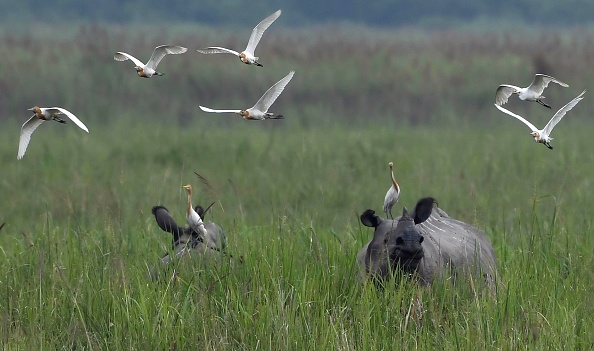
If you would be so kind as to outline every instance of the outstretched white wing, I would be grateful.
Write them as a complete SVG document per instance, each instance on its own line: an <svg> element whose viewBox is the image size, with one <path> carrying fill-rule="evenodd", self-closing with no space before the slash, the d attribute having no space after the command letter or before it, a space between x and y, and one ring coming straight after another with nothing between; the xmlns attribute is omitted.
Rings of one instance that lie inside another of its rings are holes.
<svg viewBox="0 0 594 351"><path fill-rule="evenodd" d="M156 46L149 60L146 65L149 68L155 70L157 66L164 56L168 54L181 54L186 52L187 48L179 46L167 45Z"/></svg>
<svg viewBox="0 0 594 351"><path fill-rule="evenodd" d="M240 110L218 110L212 109L205 107L199 105L200 109L206 112L219 113L238 113L242 111Z"/></svg>
<svg viewBox="0 0 594 351"><path fill-rule="evenodd" d="M267 90L254 106L252 108L263 112L267 112L270 107L280 95L284 89L286 85L290 82L295 72L291 71L290 73Z"/></svg>
<svg viewBox="0 0 594 351"><path fill-rule="evenodd" d="M534 132L534 131L539 132L539 130L531 123L522 117L500 106L496 104L494 104L499 110L519 120L525 124Z"/></svg>
<svg viewBox="0 0 594 351"><path fill-rule="evenodd" d="M116 52L116 54L114 54L114 60L119 61L131 60L136 66L140 66L141 67L145 65L139 60L133 56L124 52Z"/></svg>
<svg viewBox="0 0 594 351"><path fill-rule="evenodd" d="M88 133L89 133L88 128L73 114L69 111L63 108L57 107L52 107L44 109L48 111L49 111L53 114L57 114L56 113L65 115L79 127Z"/></svg>
<svg viewBox="0 0 594 351"><path fill-rule="evenodd" d="M564 87L568 87L568 84L560 81L553 77L543 74L536 74L533 81L527 89L533 92L539 96L541 95L550 82L556 83Z"/></svg>
<svg viewBox="0 0 594 351"><path fill-rule="evenodd" d="M229 49L221 47L217 47L213 46L214 47L209 47L202 49L198 49L197 51L203 54L215 54L224 53L231 54L237 56L241 55L240 54L239 52Z"/></svg>
<svg viewBox="0 0 594 351"><path fill-rule="evenodd" d="M578 102L582 100L585 90L582 93L568 103L555 113L555 114L552 118L543 129L543 130L546 135L550 135L553 129L557 124L565 115L569 111L576 106Z"/></svg>
<svg viewBox="0 0 594 351"><path fill-rule="evenodd" d="M251 53L253 56L256 47L258 44L264 32L281 14L281 10L279 10L274 13L263 20L254 28L252 32L245 51Z"/></svg>
<svg viewBox="0 0 594 351"><path fill-rule="evenodd" d="M44 120L40 119L34 115L22 125L19 143L19 148L17 156L17 159L22 159L25 153L31 138L32 133L34 132L36 128L44 122Z"/></svg>
<svg viewBox="0 0 594 351"><path fill-rule="evenodd" d="M511 85L503 84L498 87L496 93L495 100L495 104L500 106L508 102L509 97L515 92L517 92L521 89L519 87Z"/></svg>

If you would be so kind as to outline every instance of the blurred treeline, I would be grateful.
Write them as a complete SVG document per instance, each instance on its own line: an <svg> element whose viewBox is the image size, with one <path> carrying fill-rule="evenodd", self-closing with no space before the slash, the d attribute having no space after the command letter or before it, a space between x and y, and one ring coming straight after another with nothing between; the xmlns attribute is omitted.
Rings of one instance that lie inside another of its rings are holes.
<svg viewBox="0 0 594 351"><path fill-rule="evenodd" d="M305 127L337 124L362 125L371 121L392 121L403 124L487 122L502 117L492 106L496 87L503 82L526 87L537 72L550 74L570 84L570 88L550 87L544 94L555 110L585 89L590 89L594 73L590 68L594 58L594 36L577 30L551 31L532 30L520 37L513 31L494 34L451 31L374 30L350 26L335 26L306 30L288 30L273 28L266 33L256 52L265 67L247 66L231 55L201 55L195 49L213 44L243 50L250 32L192 27L155 27L79 26L73 27L49 27L17 35L5 32L0 38L0 54L3 60L0 70L0 118L22 122L30 115L25 109L33 105L66 107L91 125L93 120L104 122L129 117L142 120L150 119L183 124L190 119L203 118L223 125L229 121L228 117L206 114L198 109L198 104L214 108L246 108L252 106L267 88L292 70L296 70L296 76L271 109L291 117L291 122ZM132 63L113 61L115 51L125 51L146 62L155 46L166 43L189 47L187 54L166 57L158 67L166 76L145 79L137 77ZM541 115L548 112L513 99L509 108L521 113L534 108ZM585 99L576 113L592 110L591 99Z"/></svg>
<svg viewBox="0 0 594 351"><path fill-rule="evenodd" d="M587 0L558 1L552 0L503 0L499 1L487 0L468 1L464 0L443 0L425 1L403 0L376 0L372 1L358 0L325 0L277 1L269 0L253 1L217 0L192 1L180 0L104 0L100 1L80 0L18 0L0 0L0 16L5 21L17 22L23 20L50 22L64 21L126 23L132 22L143 23L150 21L154 23L175 22L194 22L219 25L256 23L260 19L279 8L284 10L283 25L301 26L329 22L355 22L373 26L433 26L456 25L467 21L481 22L500 21L542 25L576 25L594 21L594 2Z"/></svg>

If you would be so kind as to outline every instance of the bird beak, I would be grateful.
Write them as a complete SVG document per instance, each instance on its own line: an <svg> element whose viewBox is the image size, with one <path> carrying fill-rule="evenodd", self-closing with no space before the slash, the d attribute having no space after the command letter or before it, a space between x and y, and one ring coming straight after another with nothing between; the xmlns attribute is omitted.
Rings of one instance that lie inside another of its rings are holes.
<svg viewBox="0 0 594 351"><path fill-rule="evenodd" d="M30 108L26 110L31 111L33 111L34 113L35 109L36 108Z"/></svg>

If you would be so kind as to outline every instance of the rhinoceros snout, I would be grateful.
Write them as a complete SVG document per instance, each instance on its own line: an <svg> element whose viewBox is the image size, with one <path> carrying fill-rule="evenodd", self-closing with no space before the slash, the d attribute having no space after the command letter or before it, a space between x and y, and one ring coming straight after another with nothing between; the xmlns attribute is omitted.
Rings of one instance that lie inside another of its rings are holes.
<svg viewBox="0 0 594 351"><path fill-rule="evenodd" d="M392 253L393 259L421 259L424 255L423 250L422 243L424 239L423 236L419 236L413 239L411 238L406 238L403 236L398 236L396 239L396 245Z"/></svg>

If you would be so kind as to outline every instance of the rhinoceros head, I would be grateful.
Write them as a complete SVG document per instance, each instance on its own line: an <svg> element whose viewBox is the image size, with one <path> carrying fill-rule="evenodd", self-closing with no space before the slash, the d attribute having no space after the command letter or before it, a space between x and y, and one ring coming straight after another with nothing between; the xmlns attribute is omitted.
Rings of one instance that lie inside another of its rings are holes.
<svg viewBox="0 0 594 351"><path fill-rule="evenodd" d="M369 244L366 255L365 262L368 273L385 277L393 267L402 270L407 273L413 273L417 268L421 260L424 256L422 243L424 239L416 225L425 221L431 214L435 200L432 198L424 198L419 200L413 213L410 215L406 208L403 208L403 213L401 217L394 220L386 220L376 215L374 211L369 209L364 212L360 217L362 224L375 228L373 240Z"/></svg>

